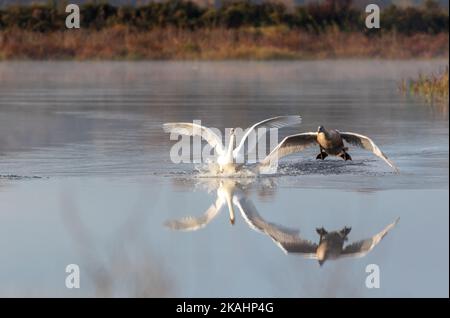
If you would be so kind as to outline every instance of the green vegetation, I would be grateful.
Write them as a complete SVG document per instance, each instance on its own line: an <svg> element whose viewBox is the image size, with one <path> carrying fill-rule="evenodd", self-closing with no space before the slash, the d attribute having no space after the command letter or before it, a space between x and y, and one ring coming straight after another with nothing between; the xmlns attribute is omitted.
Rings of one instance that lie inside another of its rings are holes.
<svg viewBox="0 0 450 318"><path fill-rule="evenodd" d="M243 0L225 2L223 6L217 9L200 7L190 1L174 0L162 2L156 2L137 7L127 6L116 7L106 3L88 3L81 6L82 27L98 30L118 25L143 30L170 27L187 29L260 27L284 25L288 27L309 31L322 32L330 28L346 31L371 32L364 27L364 21L366 14L363 10L352 6L351 0L331 0L297 7L293 10L287 10L282 4L274 2L264 2L256 4ZM413 7L403 8L392 5L381 12L382 29L384 33L395 30L400 33L433 33L448 32L449 24L448 12L431 0L428 0L423 7ZM49 32L63 29L66 15L64 1L50 2L46 5L10 6L0 11L0 30L15 28L39 32Z"/></svg>

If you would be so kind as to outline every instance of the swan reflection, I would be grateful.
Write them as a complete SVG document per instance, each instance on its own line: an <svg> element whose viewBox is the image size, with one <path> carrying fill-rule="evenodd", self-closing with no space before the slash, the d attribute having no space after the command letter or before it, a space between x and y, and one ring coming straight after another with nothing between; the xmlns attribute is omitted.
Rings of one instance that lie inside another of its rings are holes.
<svg viewBox="0 0 450 318"><path fill-rule="evenodd" d="M230 223L235 224L235 213L234 206L238 207L241 213L245 213L239 201L246 197L242 189L243 184L231 179L224 179L222 180L210 180L206 185L208 188L215 187L217 194L217 199L206 211L203 215L196 217L188 216L180 219L167 221L165 225L170 228L175 230L194 231L204 227L213 219L215 218L226 204L228 208Z"/></svg>
<svg viewBox="0 0 450 318"><path fill-rule="evenodd" d="M217 195L217 200L208 208L204 214L198 217L189 216L179 219L166 221L164 225L173 230L192 231L198 230L208 225L219 213L226 205L229 212L229 217L231 224L235 224L235 207L237 209L250 228L270 237L275 244L287 254L299 254L304 257L311 259L316 259L321 266L327 260L334 260L343 257L360 257L364 256L372 250L386 235L391 230L397 225L399 218L389 224L379 232L370 237L347 244L348 238L352 228L346 226L340 230L328 231L322 227L316 229L319 238L317 243L311 241L301 237L298 229L289 228L284 226L266 221L258 212L255 206L245 193L245 188L248 184L231 179L226 179L222 180L215 180L208 183L209 187L216 185Z"/></svg>

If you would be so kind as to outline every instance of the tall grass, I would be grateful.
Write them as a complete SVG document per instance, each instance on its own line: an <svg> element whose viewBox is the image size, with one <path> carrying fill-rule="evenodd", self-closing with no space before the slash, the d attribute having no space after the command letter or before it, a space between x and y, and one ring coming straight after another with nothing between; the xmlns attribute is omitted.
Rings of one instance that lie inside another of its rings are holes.
<svg viewBox="0 0 450 318"><path fill-rule="evenodd" d="M416 79L403 80L401 89L405 93L421 96L432 102L436 101L439 102L444 102L448 107L449 91L449 70L448 65L445 70L434 74L426 75L420 74Z"/></svg>
<svg viewBox="0 0 450 318"><path fill-rule="evenodd" d="M236 29L220 28L190 30L171 27L155 28L145 31L137 31L125 26L116 26L105 29L97 30L70 30L41 33L17 29L0 31L0 59L76 59L81 60L104 59L165 59L185 59L212 60L235 59L317 59L340 58L415 58L448 57L449 33L441 33L436 35L426 34L403 35L394 33L388 33L378 36L370 36L357 32L344 32L332 28L322 33L313 33L302 30L279 26L255 28L249 27Z"/></svg>
<svg viewBox="0 0 450 318"><path fill-rule="evenodd" d="M449 71L448 67L444 70L433 74L425 75L421 74L416 78L402 81L401 88L402 92L406 95L416 96L423 99L433 112L440 115L439 116L448 120L449 106Z"/></svg>

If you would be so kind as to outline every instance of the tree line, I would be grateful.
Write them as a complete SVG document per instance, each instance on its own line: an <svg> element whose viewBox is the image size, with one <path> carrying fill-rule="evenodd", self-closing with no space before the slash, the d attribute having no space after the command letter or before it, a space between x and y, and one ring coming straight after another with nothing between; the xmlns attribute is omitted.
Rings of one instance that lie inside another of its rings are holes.
<svg viewBox="0 0 450 318"><path fill-rule="evenodd" d="M367 14L363 9L353 6L351 0L328 0L318 3L312 3L288 9L281 3L267 1L258 4L247 0L227 1L219 8L201 7L192 2L183 0L169 0L164 2L155 2L140 6L114 6L105 2L97 2L87 3L80 6L81 27L97 30L121 25L140 30L170 27L195 30L201 28L229 28L277 26L282 25L292 28L296 28L319 33L334 28L340 31L357 31L369 33L376 31L365 28L365 19ZM392 5L382 10L380 15L381 27L381 32L394 31L405 34L424 33L435 34L449 31L449 12L432 0L427 0L423 6L417 7L400 7ZM0 9L0 30L13 29L20 29L38 32L48 32L65 29L65 5L63 1L58 1L45 4L15 5Z"/></svg>

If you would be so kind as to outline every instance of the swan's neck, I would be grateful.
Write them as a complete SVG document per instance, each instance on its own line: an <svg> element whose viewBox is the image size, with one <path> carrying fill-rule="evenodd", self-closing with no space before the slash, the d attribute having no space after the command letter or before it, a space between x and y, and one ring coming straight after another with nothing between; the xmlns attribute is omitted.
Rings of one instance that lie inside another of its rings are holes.
<svg viewBox="0 0 450 318"><path fill-rule="evenodd" d="M229 216L231 224L234 224L235 220L235 215L233 201L235 185L235 183L228 180L224 180L226 181L221 182L219 187L217 191L217 194L220 199L227 204L229 212Z"/></svg>
<svg viewBox="0 0 450 318"><path fill-rule="evenodd" d="M235 141L236 138L234 134L233 133L230 137L229 145L227 151L226 155L228 160L231 162L233 158L233 153Z"/></svg>
<svg viewBox="0 0 450 318"><path fill-rule="evenodd" d="M319 134L323 134L327 140L328 139L330 138L330 133L326 130L324 129L323 131L319 132Z"/></svg>
<svg viewBox="0 0 450 318"><path fill-rule="evenodd" d="M230 222L233 226L235 222L235 217L234 208L232 200L232 196L229 192L226 197L227 205L228 205L229 213Z"/></svg>

